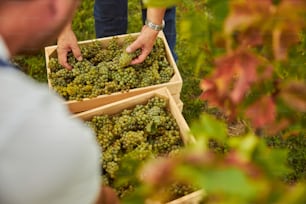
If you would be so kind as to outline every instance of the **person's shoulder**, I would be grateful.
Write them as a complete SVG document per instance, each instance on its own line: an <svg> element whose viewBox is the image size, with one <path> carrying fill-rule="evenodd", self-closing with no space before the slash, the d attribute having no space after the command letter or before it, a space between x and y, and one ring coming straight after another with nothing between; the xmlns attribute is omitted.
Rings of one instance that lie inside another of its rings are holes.
<svg viewBox="0 0 306 204"><path fill-rule="evenodd" d="M35 109L38 111L41 109L45 111L47 107L52 108L67 109L61 104L64 104L64 100L57 95L54 91L49 90L46 83L40 83L31 78L22 72L18 70L11 68L6 69L0 69L0 89L3 100L0 101L0 108L7 109L5 108L15 107L21 109L27 109L29 112L31 109Z"/></svg>
<svg viewBox="0 0 306 204"><path fill-rule="evenodd" d="M7 164L1 165L12 169L12 171L2 171L0 174L1 181L0 188L5 186L5 191L0 193L0 197L5 195L7 198L25 202L18 203L43 203L41 202L29 202L41 198L50 198L49 195L56 195L54 203L88 203L89 199L93 201L99 186L99 163L100 151L92 131L81 120L73 119L68 110L60 99L54 95L50 93L47 87L37 83L22 74L15 71L5 70L0 70L0 92L3 96L0 101L0 149L2 153L0 157ZM35 193L28 188L29 183L33 184L34 188L39 190L41 194L37 197ZM16 169L23 173L11 175ZM26 177L23 175L34 175ZM83 194L80 199L79 194ZM28 192L23 195L22 192Z"/></svg>
<svg viewBox="0 0 306 204"><path fill-rule="evenodd" d="M91 131L85 126L83 122L77 119L72 119L72 115L68 110L63 100L48 89L47 85L36 82L24 74L16 70L10 70L0 70L0 90L2 98L0 102L0 109L1 113L0 120L5 121L0 125L3 126L10 121L14 121L14 126L19 130L30 135L35 135L40 134L47 136L59 137L66 140L69 139L80 140L80 142L84 142L84 135L92 135ZM75 138L71 138L73 134Z"/></svg>
<svg viewBox="0 0 306 204"><path fill-rule="evenodd" d="M44 95L48 93L48 89L46 84L40 83L36 81L29 76L18 70L14 68L0 68L0 76L1 92L8 95L24 97L34 93Z"/></svg>

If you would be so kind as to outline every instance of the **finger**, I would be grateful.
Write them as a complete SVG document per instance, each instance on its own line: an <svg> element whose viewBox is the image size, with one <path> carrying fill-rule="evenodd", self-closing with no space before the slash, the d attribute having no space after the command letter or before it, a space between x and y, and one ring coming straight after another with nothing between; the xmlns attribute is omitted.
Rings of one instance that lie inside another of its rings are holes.
<svg viewBox="0 0 306 204"><path fill-rule="evenodd" d="M147 50L142 50L141 56L140 54L137 58L136 58L132 60L131 65L142 63L146 58L149 54L150 52Z"/></svg>
<svg viewBox="0 0 306 204"><path fill-rule="evenodd" d="M126 48L126 52L128 53L132 53L136 51L137 49L142 47L142 45L139 40L134 41L131 45L130 45Z"/></svg>
<svg viewBox="0 0 306 204"><path fill-rule="evenodd" d="M78 61L82 61L83 59L81 52L81 51L78 45L76 44L77 45L73 45L71 48L74 56Z"/></svg>
<svg viewBox="0 0 306 204"><path fill-rule="evenodd" d="M71 70L72 68L72 67L67 61L67 57L68 51L64 49L58 49L58 59L60 64L67 69Z"/></svg>

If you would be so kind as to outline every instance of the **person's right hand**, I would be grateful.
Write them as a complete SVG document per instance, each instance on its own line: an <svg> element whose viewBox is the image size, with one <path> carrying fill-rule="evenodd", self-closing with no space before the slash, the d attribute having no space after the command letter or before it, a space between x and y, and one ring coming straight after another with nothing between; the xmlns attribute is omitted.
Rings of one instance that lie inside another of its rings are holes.
<svg viewBox="0 0 306 204"><path fill-rule="evenodd" d="M68 53L72 51L73 54L78 61L82 61L82 56L80 48L79 48L77 39L72 29L68 29L66 28L61 34L58 38L57 47L57 51L59 63L66 68L70 70L70 69L74 68L68 63L67 58Z"/></svg>

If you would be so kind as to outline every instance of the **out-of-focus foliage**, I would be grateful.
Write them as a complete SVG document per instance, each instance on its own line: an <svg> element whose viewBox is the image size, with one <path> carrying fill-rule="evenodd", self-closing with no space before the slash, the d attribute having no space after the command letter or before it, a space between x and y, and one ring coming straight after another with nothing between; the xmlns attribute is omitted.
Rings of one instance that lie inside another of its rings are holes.
<svg viewBox="0 0 306 204"><path fill-rule="evenodd" d="M175 4L181 0L143 0L143 4L147 7L169 7L175 5L177 5Z"/></svg>
<svg viewBox="0 0 306 204"><path fill-rule="evenodd" d="M203 79L200 86L203 92L201 96L208 104L221 110L229 121L235 120L237 116L247 121L244 135L227 134L226 125L207 115L202 115L192 127L192 133L197 137L197 142L179 157L156 160L144 167L144 172L149 171L151 175L143 179L145 184L143 188L138 190L138 200L145 193L144 199L158 200L155 195L164 186L168 185L174 180L188 181L195 186L205 189L207 196L206 203L306 203L305 192L305 131L305 121L306 91L305 76L306 70L300 67L305 67L305 17L306 6L304 1L283 0L279 1L190 1L186 0L179 4L185 15L181 17L180 26L180 36L187 45L193 45L187 58L194 69L195 76L202 74ZM211 140L215 143L225 151L217 152L211 149Z"/></svg>
<svg viewBox="0 0 306 204"><path fill-rule="evenodd" d="M153 200L159 200L163 198L155 195L161 195L160 189L171 184L174 181L178 181L185 182L203 189L205 193L205 203L287 203L301 203L305 202L305 184L301 183L297 183L294 185L288 185L280 179L282 175L292 172L292 170L286 166L287 150L271 149L266 142L251 132L251 131L243 136L228 136L227 133L226 125L213 117L203 113L200 121L195 122L191 127L192 133L196 138L197 142L189 147L175 158L162 158L151 162L144 166L139 174L143 183L142 187L136 190L134 197L130 197L129 202L141 203L148 199ZM227 147L228 151L224 154L216 153L210 149L208 141L212 139L223 142ZM214 129L216 134L211 134ZM207 124L203 126L203 121Z"/></svg>
<svg viewBox="0 0 306 204"><path fill-rule="evenodd" d="M282 105L288 106L294 116L296 112L305 113L306 105L305 89L306 87L305 79L300 76L284 75L282 70L286 68L286 72L295 72L295 67L300 71L299 67L305 65L305 59L301 62L301 55L305 55L303 51L295 52L301 49L299 44L304 44L304 39L300 34L306 29L305 19L300 17L306 15L306 5L305 1L301 1L281 0L277 4L270 1L229 1L229 15L224 19L223 28L219 40L224 42L223 46L226 51L221 56L216 58L213 65L214 70L209 76L204 78L201 83L201 87L203 91L201 98L208 101L210 105L218 107L224 111L230 117L234 117L239 114L243 117L249 118L253 127L259 129L267 129L268 134L275 134L280 131L286 129L291 124L298 122L280 114L277 106L282 102ZM291 61L297 63L290 69L281 66ZM290 55L289 50L294 46L295 56L287 57Z"/></svg>

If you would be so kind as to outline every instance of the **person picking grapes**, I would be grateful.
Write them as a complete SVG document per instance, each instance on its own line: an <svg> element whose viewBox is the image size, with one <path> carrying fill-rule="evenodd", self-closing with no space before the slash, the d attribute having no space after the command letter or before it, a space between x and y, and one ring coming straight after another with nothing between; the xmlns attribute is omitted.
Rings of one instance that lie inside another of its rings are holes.
<svg viewBox="0 0 306 204"><path fill-rule="evenodd" d="M153 8L143 9L142 13L144 25L139 36L131 45L126 48L126 53L132 53L141 48L141 54L130 62L132 64L137 64L143 62L150 53L157 37L159 31L165 29L165 34L174 58L177 59L174 49L176 41L175 12L176 14L175 6L170 8ZM127 0L95 0L94 12L96 33L97 38L117 35L126 33L127 29ZM77 43L77 39L72 29L71 22L69 22L58 38L58 46L57 50L60 64L68 69L72 69L72 67L67 60L67 53L72 52L76 59L80 61L83 59L81 51Z"/></svg>

